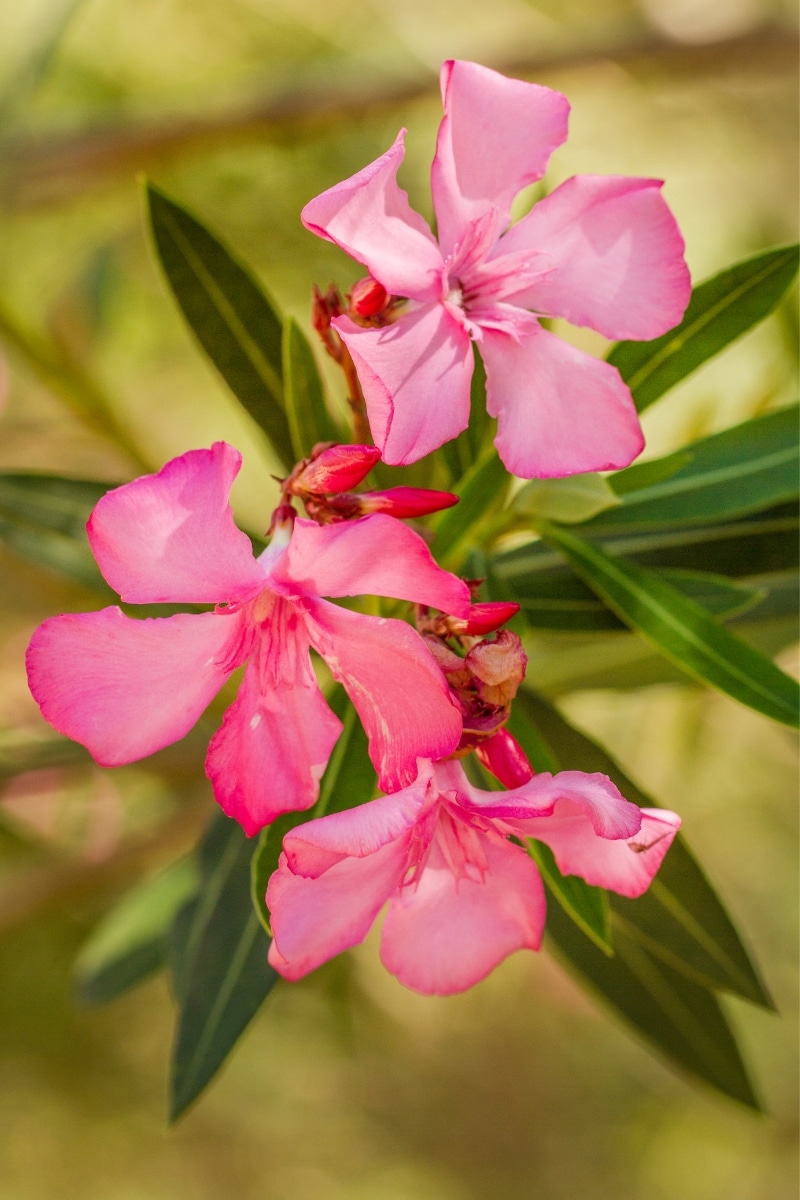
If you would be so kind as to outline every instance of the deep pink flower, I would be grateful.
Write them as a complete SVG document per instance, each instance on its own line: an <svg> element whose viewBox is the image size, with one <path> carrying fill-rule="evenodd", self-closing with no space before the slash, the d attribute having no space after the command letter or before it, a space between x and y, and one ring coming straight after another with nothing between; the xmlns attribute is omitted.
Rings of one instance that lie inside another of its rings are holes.
<svg viewBox="0 0 800 1200"><path fill-rule="evenodd" d="M285 836L279 867L270 879L267 895L274 935L269 962L288 979L298 979L337 953L361 942L388 900L389 908L382 930L381 959L404 985L426 994L452 994L474 985L517 948L539 949L545 922L545 896L538 870L525 849L508 841L510 835L547 842L562 873L574 875L632 898L646 891L681 822L667 810L641 810L625 800L606 776L573 771L536 775L523 785L507 792L485 792L470 785L459 761L421 762L416 782L396 794L298 826Z"/></svg>
<svg viewBox="0 0 800 1200"><path fill-rule="evenodd" d="M145 476L108 493L96 505L86 529L103 576L127 603L185 602L218 605L214 612L135 620L113 607L86 614L54 616L34 633L27 657L30 688L47 720L61 732L84 744L102 766L134 762L185 736L234 669L248 663L237 697L210 745L206 767L220 805L252 834L283 811L310 808L341 725L319 691L308 653L313 646L348 692L369 735L371 756L384 789L402 788L415 777L417 755L447 755L459 741L462 721L444 679L417 633L405 622L362 615L319 598L371 594L411 600L468 615L468 587L435 564L421 537L391 517L378 515L324 528L301 519L280 525L268 548L256 560L248 537L236 528L227 498L242 458L230 445L221 442L171 460L157 475Z"/></svg>
<svg viewBox="0 0 800 1200"><path fill-rule="evenodd" d="M431 173L438 242L395 181L404 152L403 129L387 154L310 202L301 215L307 229L335 243L363 265L388 293L410 300L396 321L374 328L341 316L332 321L353 356L365 396L373 436L388 464L410 464L457 435L468 423L473 339L478 343L487 371L489 412L498 418L497 450L509 470L523 477L555 476L627 466L643 448L643 436L629 390L614 367L581 352L542 328L536 316L562 317L612 338L652 339L679 322L691 294L681 235L662 197L658 179L582 175L568 179L508 230L512 201L522 188L543 176L550 154L566 139L569 105L564 96L547 88L508 78L474 63L448 61L441 70L444 111Z"/></svg>

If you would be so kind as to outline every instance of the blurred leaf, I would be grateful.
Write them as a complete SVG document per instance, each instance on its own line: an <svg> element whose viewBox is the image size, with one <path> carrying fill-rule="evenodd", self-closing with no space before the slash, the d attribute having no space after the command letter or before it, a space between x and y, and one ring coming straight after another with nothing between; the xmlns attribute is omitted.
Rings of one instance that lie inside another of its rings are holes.
<svg viewBox="0 0 800 1200"><path fill-rule="evenodd" d="M254 912L250 895L250 864L254 846L236 822L219 813L213 818L200 847L201 890L196 900L183 908L173 924L170 937L170 954L179 1009L171 1072L170 1119L174 1121L193 1102L216 1073L279 977L267 962L269 940Z"/></svg>
<svg viewBox="0 0 800 1200"><path fill-rule="evenodd" d="M786 246L764 252L734 265L696 287L681 325L651 342L621 342L612 349L607 360L617 367L630 388L638 410L642 411L669 389L769 314L787 290L797 271L798 251L796 246Z"/></svg>
<svg viewBox="0 0 800 1200"><path fill-rule="evenodd" d="M37 737L21 737L17 730L0 730L0 781L30 771L67 766L90 761L89 753L84 747L65 737L53 736L45 738Z"/></svg>
<svg viewBox="0 0 800 1200"><path fill-rule="evenodd" d="M653 956L640 944L630 939L620 928L614 931L615 955L608 958L557 905L550 905L548 911L547 934L568 966L618 1013L628 1021L669 1059L727 1095L756 1110L760 1109L733 1034L715 995Z"/></svg>
<svg viewBox="0 0 800 1200"><path fill-rule="evenodd" d="M514 496L511 507L516 512L526 516L550 519L569 524L584 522L607 509L620 506L621 502L607 478L596 473L587 473L569 477L531 480Z"/></svg>
<svg viewBox="0 0 800 1200"><path fill-rule="evenodd" d="M533 839L525 839L529 852L536 863L549 890L564 910L584 933L604 954L611 956L614 952L610 925L608 896L603 888L591 886L577 875L563 876L559 870L552 852L546 844Z"/></svg>
<svg viewBox="0 0 800 1200"><path fill-rule="evenodd" d="M460 499L457 505L438 515L431 523L435 535L434 552L440 564L452 570L458 566L468 551L470 540L477 536L480 525L500 504L510 482L510 477L495 450L492 446L468 470L454 488Z"/></svg>
<svg viewBox="0 0 800 1200"><path fill-rule="evenodd" d="M486 448L487 434L489 430L489 421L486 404L486 375L484 366L479 354L475 354L475 364L470 387L470 416L468 426L458 437L447 442L441 448L441 453L447 465L450 475L450 484L456 483L464 476L475 461L480 458Z"/></svg>
<svg viewBox="0 0 800 1200"><path fill-rule="evenodd" d="M284 467L290 469L294 461L291 436L284 403L282 369L282 323L274 307L252 275L208 229L155 186L147 184L147 197L154 242L168 282L194 335L233 392L266 435Z"/></svg>
<svg viewBox="0 0 800 1200"><path fill-rule="evenodd" d="M270 877L277 868L284 835L294 827L326 814L354 807L371 799L376 785L376 775L368 754L368 741L358 716L341 685L337 685L328 702L343 722L343 730L335 746L322 780L318 801L310 811L285 813L261 832L252 863L252 896L254 907L264 928L271 934L269 915L265 900L266 889Z"/></svg>
<svg viewBox="0 0 800 1200"><path fill-rule="evenodd" d="M655 462L669 473L653 480L652 463L635 465L609 479L615 490L620 487L623 503L614 511L606 513L586 526L586 534L610 531L616 533L683 522L697 523L742 516L796 497L800 488L800 454L798 444L798 407L792 406L754 419L692 444L688 448Z"/></svg>
<svg viewBox="0 0 800 1200"><path fill-rule="evenodd" d="M610 893L614 930L619 927L641 939L649 950L659 955L667 964L705 986L726 990L767 1008L775 1007L748 955L727 912L685 843L681 834L673 842L652 885L642 898L631 900ZM642 808L658 807L657 802L641 790L622 770L605 749L569 724L553 706L524 687L517 695L508 727L523 747L535 769L556 772L565 768L607 775L626 799Z"/></svg>
<svg viewBox="0 0 800 1200"><path fill-rule="evenodd" d="M543 536L562 551L572 565L602 598L625 622L691 675L718 688L741 702L785 724L796 726L798 722L798 685L768 658L716 623L700 605L684 596L660 575L609 555L598 546L577 537L563 528L547 524L542 527Z"/></svg>
<svg viewBox="0 0 800 1200"><path fill-rule="evenodd" d="M78 999L85 1005L103 1004L118 997L164 965L166 952L165 936L177 912L197 891L200 878L194 859L184 858L132 889L100 923L85 942L75 962L75 982Z"/></svg>
<svg viewBox="0 0 800 1200"><path fill-rule="evenodd" d="M298 460L308 457L316 442L341 441L342 437L325 405L323 387L311 346L296 321L291 317L286 317L283 329L282 354L284 389L287 414L291 434L294 458Z"/></svg>

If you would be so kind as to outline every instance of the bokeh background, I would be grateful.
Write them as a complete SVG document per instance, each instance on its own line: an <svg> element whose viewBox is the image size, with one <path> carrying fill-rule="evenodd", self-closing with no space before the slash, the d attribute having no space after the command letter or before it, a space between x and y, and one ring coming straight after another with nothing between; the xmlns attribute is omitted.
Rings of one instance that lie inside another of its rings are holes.
<svg viewBox="0 0 800 1200"><path fill-rule="evenodd" d="M206 730L145 764L105 773L76 752L74 762L49 762L42 749L47 732L25 687L22 659L29 632L47 614L98 606L98 597L0 550L0 1196L18 1200L491 1200L791 1200L796 1197L796 748L788 732L719 695L671 684L637 690L590 690L581 675L583 650L550 637L533 646L530 675L576 723L603 741L640 783L683 814L688 837L747 937L782 1013L779 1017L729 1003L768 1114L760 1118L676 1076L584 995L548 954L517 954L470 994L426 1000L401 989L378 965L374 940L300 984L275 990L211 1090L174 1130L165 1128L165 1096L172 1013L166 981L158 977L103 1011L80 1011L72 1001L71 961L96 920L131 881L190 847L210 809L210 793L196 771ZM427 174L440 112L436 71L445 57L471 58L562 90L572 101L571 138L553 158L548 187L579 171L664 177L696 280L747 254L795 237L797 40L792 5L775 0L228 0L4 0L0 12L0 326L10 380L0 422L0 470L42 470L120 482L191 447L226 437L246 454L234 500L244 525L263 531L275 492L266 444L189 340L147 247L137 175L144 172L226 235L286 309L307 323L311 282L350 284L357 275L349 260L302 229L297 215L304 201L385 151L401 124L410 129L403 180L417 209L430 214ZM660 453L788 400L797 358L795 306L791 304L645 414L648 454ZM601 353L602 339L566 330L580 344Z"/></svg>

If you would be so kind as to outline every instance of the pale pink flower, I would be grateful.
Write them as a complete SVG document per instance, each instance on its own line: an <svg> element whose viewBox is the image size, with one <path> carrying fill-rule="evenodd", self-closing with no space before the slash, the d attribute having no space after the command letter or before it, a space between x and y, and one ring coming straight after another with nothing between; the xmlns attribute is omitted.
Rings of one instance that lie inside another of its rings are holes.
<svg viewBox="0 0 800 1200"><path fill-rule="evenodd" d="M454 437L468 425L473 354L470 342L476 340L486 367L489 413L498 418L497 449L508 470L527 478L626 467L643 448L643 436L629 390L615 368L576 349L540 326L538 316L562 317L615 339L652 339L679 322L691 293L682 237L654 179L586 175L569 178L508 230L512 201L521 188L543 177L550 154L566 139L569 105L565 97L548 88L508 78L474 63L448 61L441 70L444 111L431 175L439 243L395 181L404 152L403 129L387 154L307 204L301 216L307 229L333 242L365 266L386 293L409 301L395 321L359 324L344 315L332 321L353 357L364 392L373 437L390 465L412 463Z"/></svg>
<svg viewBox="0 0 800 1200"><path fill-rule="evenodd" d="M205 767L220 805L252 834L283 811L310 808L341 725L321 694L308 656L312 646L349 693L370 738L370 753L383 789L400 789L416 777L416 757L451 753L461 734L461 717L444 680L418 634L403 621L366 616L320 599L370 593L428 604L466 617L470 606L467 586L437 566L421 538L390 516L377 515L323 528L306 520L280 523L269 547L256 559L247 536L237 528L227 499L242 458L230 445L220 442L173 459L157 475L145 476L108 493L96 505L86 529L103 576L126 603L215 603L216 611L135 621L117 607L50 618L33 635L27 658L30 688L47 720L61 732L84 744L101 765L113 766L138 760L185 736L234 669L248 663L237 696L211 742Z"/></svg>
<svg viewBox="0 0 800 1200"><path fill-rule="evenodd" d="M424 994L450 994L471 987L516 949L539 949L545 924L545 895L539 872L526 850L508 840L510 836L538 839L550 846L560 871L633 898L647 890L681 822L669 810L641 810L624 799L607 776L573 771L537 775L508 792L485 792L471 785L457 759L438 763L421 762L417 780L407 788L354 809L325 816L295 828L285 837L279 867L270 879L267 895L274 935L269 961L286 978L296 980L338 953L361 942L388 900L381 938L381 961L405 985Z"/></svg>

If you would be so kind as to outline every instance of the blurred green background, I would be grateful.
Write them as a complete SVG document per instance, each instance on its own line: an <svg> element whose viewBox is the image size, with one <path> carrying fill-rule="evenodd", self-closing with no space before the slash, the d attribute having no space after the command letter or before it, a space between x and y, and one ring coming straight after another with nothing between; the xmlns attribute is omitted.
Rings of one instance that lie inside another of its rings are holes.
<svg viewBox="0 0 800 1200"><path fill-rule="evenodd" d="M97 596L1 551L0 561L0 915L0 1195L11 1200L217 1200L606 1200L793 1200L796 1195L796 749L789 732L715 694L668 684L636 691L578 691L553 635L528 672L645 787L682 814L687 835L759 960L782 1017L728 1005L769 1114L761 1119L674 1076L586 998L548 955L517 954L474 991L451 999L424 999L402 990L378 965L375 940L298 985L277 987L208 1095L172 1132L163 1118L172 1006L161 978L102 1011L81 1011L72 1005L71 962L94 922L129 882L191 846L211 806L210 791L197 774L207 728L144 764L105 773L76 752L74 763L48 764L42 748L47 731L25 686L22 654L33 626L54 612L98 606ZM311 282L351 284L356 264L301 228L301 204L385 151L401 124L410 128L403 181L416 208L431 213L427 176L440 110L436 72L443 57L471 58L564 91L572 101L571 140L554 156L548 187L579 171L664 177L696 281L751 252L795 237L797 40L792 8L776 0L410 0L401 5L350 0L7 0L0 8L0 333L8 348L9 388L0 420L0 470L39 470L119 482L191 447L226 437L246 455L234 501L246 527L263 531L275 494L266 444L190 341L148 251L136 175L143 171L215 227L250 261L280 304L307 324ZM646 412L647 454L664 452L787 400L798 354L792 304ZM563 334L599 354L603 339L564 328Z"/></svg>

